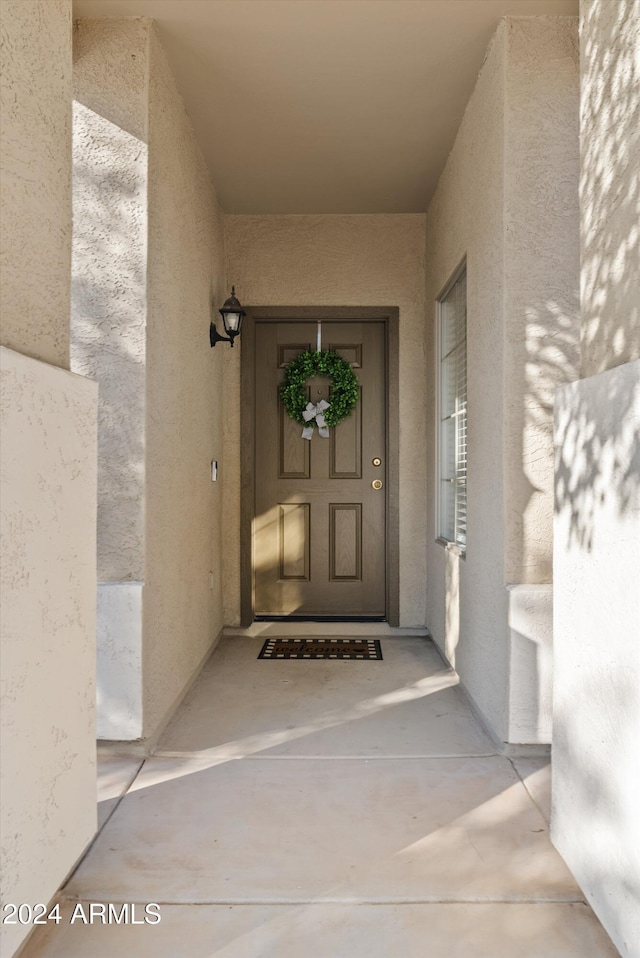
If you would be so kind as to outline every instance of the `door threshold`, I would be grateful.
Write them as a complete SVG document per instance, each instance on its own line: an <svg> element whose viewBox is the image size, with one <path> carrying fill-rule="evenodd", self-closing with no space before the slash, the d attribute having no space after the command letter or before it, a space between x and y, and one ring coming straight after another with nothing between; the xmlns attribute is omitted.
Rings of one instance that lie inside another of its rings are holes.
<svg viewBox="0 0 640 958"><path fill-rule="evenodd" d="M362 623L385 622L387 621L385 616L341 616L319 615L256 615L253 621L260 622L350 622Z"/></svg>

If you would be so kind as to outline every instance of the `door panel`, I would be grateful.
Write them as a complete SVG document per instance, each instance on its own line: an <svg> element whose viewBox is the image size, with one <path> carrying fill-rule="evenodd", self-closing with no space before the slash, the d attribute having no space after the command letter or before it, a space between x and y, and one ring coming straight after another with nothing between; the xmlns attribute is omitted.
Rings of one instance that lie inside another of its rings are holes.
<svg viewBox="0 0 640 958"><path fill-rule="evenodd" d="M279 479L310 479L310 445L307 441L299 442L300 434L300 426L289 417L282 402L280 402L279 394L276 390L275 404L277 403L279 426L278 446L279 450Z"/></svg>
<svg viewBox="0 0 640 958"><path fill-rule="evenodd" d="M331 581L348 580L362 580L362 507L360 503L333 503L329 505L330 511L330 577Z"/></svg>
<svg viewBox="0 0 640 958"><path fill-rule="evenodd" d="M256 322L255 415L255 507L253 533L253 557L256 615L370 616L377 617L385 615L386 488L385 477L386 436L385 327L383 322L342 323L326 321L322 322L322 347L335 349L353 366L360 384L360 399L349 419L330 429L329 439L321 439L315 430L311 443L301 438L302 427L287 416L278 394L285 364L305 349L316 349L316 322ZM307 382L308 398L316 402L323 397L330 402L330 380L320 377ZM372 488L373 480L382 480L382 489ZM375 467L372 460L378 456L383 465Z"/></svg>
<svg viewBox="0 0 640 958"><path fill-rule="evenodd" d="M329 438L330 448L329 478L334 479L362 479L362 388L360 388L360 398L350 417L342 422L337 429L331 429Z"/></svg>
<svg viewBox="0 0 640 958"><path fill-rule="evenodd" d="M279 504L280 521L279 526L280 556L280 579L293 579L301 581L309 581L310 575L309 552L310 543L309 528L310 509L308 503L292 504Z"/></svg>

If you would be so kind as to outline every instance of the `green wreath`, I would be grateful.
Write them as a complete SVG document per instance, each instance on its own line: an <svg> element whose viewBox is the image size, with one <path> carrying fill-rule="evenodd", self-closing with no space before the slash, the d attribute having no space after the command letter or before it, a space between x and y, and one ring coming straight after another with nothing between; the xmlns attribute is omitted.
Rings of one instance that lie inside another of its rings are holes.
<svg viewBox="0 0 640 958"><path fill-rule="evenodd" d="M308 378L318 375L323 375L332 378L330 404L324 416L327 426L335 426L347 418L353 410L359 397L358 381L350 364L332 349L321 351L305 351L289 362L285 368L285 377L280 389L280 396L289 416L303 426L311 426L315 428L315 420L305 421L303 414L309 401L305 385Z"/></svg>

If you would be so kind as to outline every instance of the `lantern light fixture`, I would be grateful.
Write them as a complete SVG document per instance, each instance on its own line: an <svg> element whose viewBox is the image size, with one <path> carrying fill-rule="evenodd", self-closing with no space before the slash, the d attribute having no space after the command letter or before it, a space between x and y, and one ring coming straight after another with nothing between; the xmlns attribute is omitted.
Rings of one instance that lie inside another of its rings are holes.
<svg viewBox="0 0 640 958"><path fill-rule="evenodd" d="M215 324L210 323L210 342L211 348L215 346L217 342L229 342L233 348L235 337L240 334L243 320L246 314L240 303L235 295L235 287L233 285L230 298L229 296L219 311L222 317L224 328L227 335L223 336L217 332Z"/></svg>

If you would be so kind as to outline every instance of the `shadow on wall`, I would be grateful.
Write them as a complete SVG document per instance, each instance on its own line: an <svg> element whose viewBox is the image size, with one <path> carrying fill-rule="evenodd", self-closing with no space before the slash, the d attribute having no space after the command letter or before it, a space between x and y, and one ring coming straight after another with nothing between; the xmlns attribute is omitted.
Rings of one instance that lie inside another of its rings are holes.
<svg viewBox="0 0 640 958"><path fill-rule="evenodd" d="M548 537L540 534L536 517L540 513L535 508L529 512L535 496L549 496L548 516L549 532L551 536L552 509L551 505L554 415L555 389L577 379L579 358L579 306L576 292L575 303L563 305L555 300L548 300L543 308L528 308L526 314L525 353L523 417L523 471L530 494L521 514L522 533L523 581L548 582L552 580L551 557Z"/></svg>
<svg viewBox="0 0 640 958"><path fill-rule="evenodd" d="M629 3L592 4L585 9L581 119L583 134L580 189L582 224L582 322L580 327L580 306L560 297L550 297L545 304L526 309L524 415L521 432L525 438L522 498L514 503L513 524L521 527L522 581L551 581L552 573L546 536L540 536L542 512L534 506L537 498L551 488L551 477L543 460L551 445L555 388L636 358L640 353L639 299L637 294L640 233L640 121L637 95L640 73L634 46ZM637 435L622 437L634 397L631 387L602 384L580 404L579 414L571 421L563 421L556 435L555 512L571 509L570 541L591 548L595 497L615 497L621 514L628 510L639 489ZM613 470L615 488L602 472L602 456L625 445L627 458L634 442L637 449L630 462ZM612 417L601 417L604 407L612 410ZM578 346L581 335L582 372Z"/></svg>
<svg viewBox="0 0 640 958"><path fill-rule="evenodd" d="M640 109L637 93L640 82L633 3L608 4L594 3L586 5L583 25L581 127L583 132L580 187L582 226L582 377L590 377L640 357L640 309L638 291L640 239ZM603 376L601 381L596 378L574 398L572 414L560 413L556 426L555 514L570 510L567 544L589 550L593 547L595 509L615 509L621 518L637 508L640 489L640 430L631 417L637 389L632 377Z"/></svg>
<svg viewBox="0 0 640 958"><path fill-rule="evenodd" d="M81 104L74 101L73 160L73 244L72 267L71 370L99 382L98 465L98 581L143 580L143 519L146 314L147 146L137 138Z"/></svg>
<svg viewBox="0 0 640 958"><path fill-rule="evenodd" d="M630 415L636 401L637 385L628 379L622 382L603 376L601 381L594 380L592 389L582 392L577 411L574 404L570 415L565 411L557 415L554 488L556 514L571 509L568 546L576 543L588 549L592 546L594 509L610 498L615 499L620 516L636 508L640 485L640 428L631 424ZM531 310L528 316L525 415L525 432L536 431L540 445L546 443L553 426L554 396L555 388L576 378L575 321L551 301L546 318ZM555 314L553 335L549 333L549 313ZM612 469L607 468L606 461L614 464Z"/></svg>
<svg viewBox="0 0 640 958"><path fill-rule="evenodd" d="M577 880L592 904L598 903L597 913L609 931L617 928L626 942L629 957L640 954L633 946L638 940L632 929L637 911L640 858L637 842L621 840L621 836L637 834L637 787L629 787L627 763L609 765L604 775L601 752L593 748L593 725L582 720L583 712L572 707L570 688L558 706L563 720L554 722L554 752L562 756L562 771L554 774L552 801L552 837L560 852L575 872ZM619 753L630 756L637 752L637 728L632 722L622 723L619 716L637 714L637 688L635 680L617 674L614 696L609 699L609 711L604 718L608 727L615 729ZM602 673L595 670L579 688L580 702L602 703ZM576 822L587 823L584 829L576 827Z"/></svg>
<svg viewBox="0 0 640 958"><path fill-rule="evenodd" d="M632 411L638 402L638 381L630 377L622 378L603 374L591 380L591 389L580 391L578 400L561 406L557 418L555 469L555 508L557 516L569 510L568 541L558 545L577 546L590 551L594 544L594 529L596 512L613 505L620 518L637 511L640 494L640 426L633 420Z"/></svg>
<svg viewBox="0 0 640 958"><path fill-rule="evenodd" d="M582 270L582 302L583 314L582 345L583 377L640 356L640 307L638 293L638 258L640 254L640 107L637 93L640 83L640 60L637 54L637 32L631 19L636 16L630 3L607 3L592 3L585 12L582 58L584 71L581 110L581 129L587 133L582 142L582 169L580 185L583 229Z"/></svg>
<svg viewBox="0 0 640 958"><path fill-rule="evenodd" d="M141 583L144 577L144 533L147 235L147 145L116 124L75 100L73 106L73 210L71 338L71 370L99 383L98 430L97 555L98 600L97 605L97 731L100 738L138 738L142 733L141 689L142 629Z"/></svg>

